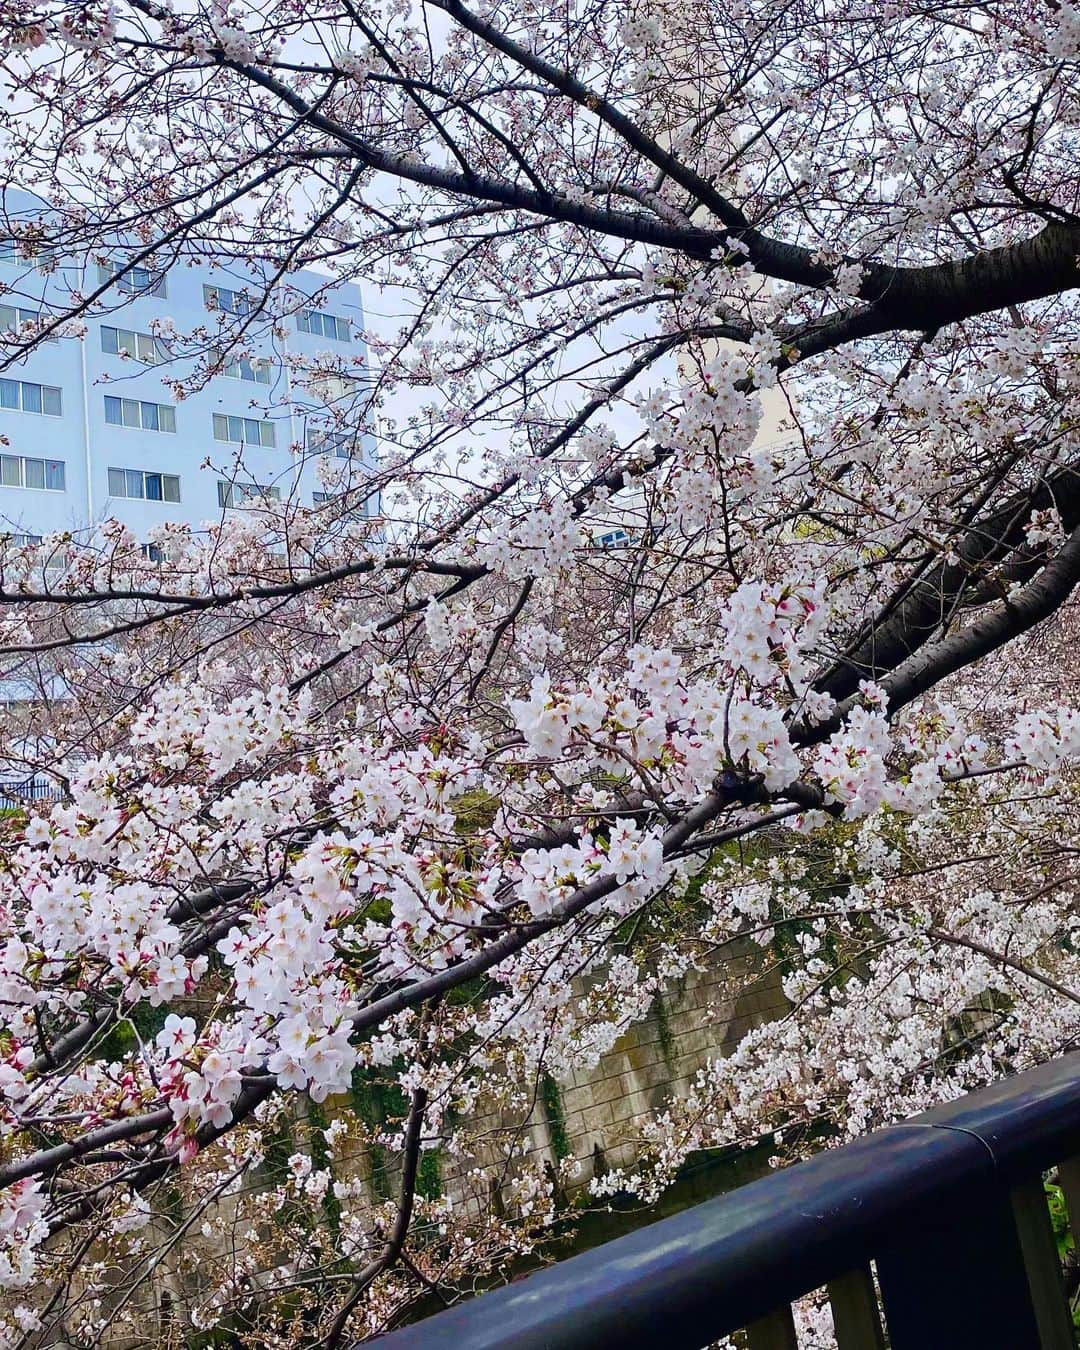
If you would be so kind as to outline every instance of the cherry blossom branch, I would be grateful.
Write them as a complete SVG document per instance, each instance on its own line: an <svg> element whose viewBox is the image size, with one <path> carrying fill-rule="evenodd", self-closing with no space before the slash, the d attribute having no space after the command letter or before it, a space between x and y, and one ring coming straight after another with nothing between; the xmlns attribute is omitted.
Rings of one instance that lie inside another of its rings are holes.
<svg viewBox="0 0 1080 1350"><path fill-rule="evenodd" d="M1003 952L998 951L971 937L934 927L926 930L927 936L935 941L964 948L983 956L994 964L1004 966L1027 978L1048 988L1074 1004L1080 1005L1080 994L1026 963Z"/></svg>
<svg viewBox="0 0 1080 1350"><path fill-rule="evenodd" d="M881 685L888 695L890 711L898 711L947 677L991 653L1052 615L1080 582L1080 530L1079 526L1033 580L992 610L953 635L930 644L880 678ZM856 694L840 702L832 715L811 727L802 725L791 728L793 736L803 745L817 744L835 731L861 698Z"/></svg>
<svg viewBox="0 0 1080 1350"><path fill-rule="evenodd" d="M956 562L942 561L913 586L899 603L869 624L866 635L815 684L817 688L840 700L853 695L861 678L873 679L892 670L922 646L953 610L960 596L975 580L986 575L989 568L1023 546L1027 524L1033 512L1052 506L1057 509L1065 529L1071 531L1080 520L1080 462L1070 462L1041 477L1034 487L1014 495L988 517L971 524L953 550ZM1043 557L1034 549L1020 560L1031 575L1042 565Z"/></svg>
<svg viewBox="0 0 1080 1350"><path fill-rule="evenodd" d="M585 884L543 918L529 920L503 933L471 956L370 1003L350 1020L354 1035L372 1028L394 1014L429 1003L453 989L482 975L539 937L580 914L616 889L619 882L612 875ZM87 1153L119 1141L161 1131L173 1122L170 1108L162 1108L104 1126L68 1142L23 1157L0 1168L0 1190L22 1179L50 1173ZM664 857L676 856L682 845L699 829L740 797L729 790L711 793L665 832L662 838ZM273 1074L248 1074L245 1088L233 1106L231 1120L220 1128L205 1124L198 1132L199 1147L205 1147L244 1120L279 1087ZM136 1185L141 1186L155 1180L178 1162L175 1153L150 1160L139 1170Z"/></svg>
<svg viewBox="0 0 1080 1350"><path fill-rule="evenodd" d="M397 1260L403 1251L409 1230L414 1204L424 1117L428 1096L426 1088L418 1087L412 1091L404 1139L402 1170L397 1211L392 1227L381 1250L354 1278L354 1287L336 1315L327 1333L317 1344L333 1350L339 1345L352 1314L371 1283Z"/></svg>

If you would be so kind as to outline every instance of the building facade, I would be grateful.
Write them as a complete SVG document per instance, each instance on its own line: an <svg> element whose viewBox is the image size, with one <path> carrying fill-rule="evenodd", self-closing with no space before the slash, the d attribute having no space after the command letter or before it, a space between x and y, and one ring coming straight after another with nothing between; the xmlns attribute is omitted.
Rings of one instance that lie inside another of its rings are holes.
<svg viewBox="0 0 1080 1350"><path fill-rule="evenodd" d="M378 502L368 488L375 457L374 439L365 421L370 393L360 288L305 270L278 281L254 262L180 263L163 272L140 266L124 272L131 250L106 259L29 256L16 221L43 214L37 199L10 189L3 196L8 235L0 243L0 530L28 543L54 532L84 529L108 518L120 519L142 541L167 521L186 522L196 529L218 522L229 512L278 501L317 511L374 514ZM20 355L25 335L103 287L102 294L83 317L83 337L55 336Z"/></svg>

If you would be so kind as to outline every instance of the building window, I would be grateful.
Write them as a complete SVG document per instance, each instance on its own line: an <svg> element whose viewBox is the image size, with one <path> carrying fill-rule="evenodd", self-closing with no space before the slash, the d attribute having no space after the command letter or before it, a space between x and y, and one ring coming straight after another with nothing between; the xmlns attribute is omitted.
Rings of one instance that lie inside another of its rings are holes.
<svg viewBox="0 0 1080 1350"><path fill-rule="evenodd" d="M65 465L63 461L4 455L0 459L0 486L63 492L66 486Z"/></svg>
<svg viewBox="0 0 1080 1350"><path fill-rule="evenodd" d="M13 333L17 335L25 325L32 325L36 328L41 322L43 318L43 313L7 304L0 304L0 331ZM58 340L55 335L48 335L44 340L54 343Z"/></svg>
<svg viewBox="0 0 1080 1350"><path fill-rule="evenodd" d="M222 373L228 377L266 385L270 385L272 381L272 374L270 364L267 360L252 358L239 358L226 364Z"/></svg>
<svg viewBox="0 0 1080 1350"><path fill-rule="evenodd" d="M615 528L598 536L596 541L600 548L610 549L626 547L631 543L630 536L626 530L621 528Z"/></svg>
<svg viewBox="0 0 1080 1350"><path fill-rule="evenodd" d="M30 382L7 379L0 379L0 408L56 416L60 416L62 412L62 400L60 388Z"/></svg>
<svg viewBox="0 0 1080 1350"><path fill-rule="evenodd" d="M176 433L175 409L170 405L165 405L133 399L105 396L105 419L108 424L138 429Z"/></svg>
<svg viewBox="0 0 1080 1350"><path fill-rule="evenodd" d="M54 251L35 242L24 242L11 237L0 238L0 263L4 263L34 267L41 269L49 265L55 257Z"/></svg>
<svg viewBox="0 0 1080 1350"><path fill-rule="evenodd" d="M148 561L154 563L162 563L166 561L166 555L164 550L160 545L152 543L145 543L140 546L140 552L143 558Z"/></svg>
<svg viewBox="0 0 1080 1350"><path fill-rule="evenodd" d="M276 487L266 487L253 484L240 484L219 480L217 485L219 505L222 509L239 508L281 501L281 490Z"/></svg>
<svg viewBox="0 0 1080 1350"><path fill-rule="evenodd" d="M297 316L298 331L342 342L349 342L351 338L349 325L346 319L314 309L308 309L299 312Z"/></svg>
<svg viewBox="0 0 1080 1350"><path fill-rule="evenodd" d="M176 503L180 501L180 481L178 476L145 471L138 469L111 468L108 471L109 494L114 497Z"/></svg>
<svg viewBox="0 0 1080 1350"><path fill-rule="evenodd" d="M142 266L133 266L124 270L123 264L98 265L99 284L107 284L113 281L121 293L129 295L150 295L158 297L165 297L167 293L165 273Z"/></svg>
<svg viewBox="0 0 1080 1350"><path fill-rule="evenodd" d="M33 547L40 546L43 541L43 536L36 534L16 532L7 536L9 543L15 547Z"/></svg>
<svg viewBox="0 0 1080 1350"><path fill-rule="evenodd" d="M252 307L246 291L238 291L219 286L203 284L204 303L207 309L212 311L217 310L243 317L251 313Z"/></svg>
<svg viewBox="0 0 1080 1350"><path fill-rule="evenodd" d="M364 391L364 382L354 377L340 374L317 374L307 376L303 386L322 404L331 405L348 400L354 400Z"/></svg>
<svg viewBox="0 0 1080 1350"><path fill-rule="evenodd" d="M349 431L331 430L327 428L308 425L305 432L305 448L309 451L324 454L334 454L339 458L347 459L361 457L362 449L358 433Z"/></svg>
<svg viewBox="0 0 1080 1350"><path fill-rule="evenodd" d="M338 492L316 491L312 493L314 509L331 508L328 512L328 518L336 522L341 521L358 522L367 518L369 508L367 500L357 497L353 493L350 501L350 494L347 490Z"/></svg>
<svg viewBox="0 0 1080 1350"><path fill-rule="evenodd" d="M126 355L147 364L156 364L165 359L165 355L152 335L135 331L102 326L101 331L101 341L102 351L108 354Z"/></svg>
<svg viewBox="0 0 1080 1350"><path fill-rule="evenodd" d="M214 437L218 440L272 448L276 444L274 424L270 421L214 413L213 418Z"/></svg>

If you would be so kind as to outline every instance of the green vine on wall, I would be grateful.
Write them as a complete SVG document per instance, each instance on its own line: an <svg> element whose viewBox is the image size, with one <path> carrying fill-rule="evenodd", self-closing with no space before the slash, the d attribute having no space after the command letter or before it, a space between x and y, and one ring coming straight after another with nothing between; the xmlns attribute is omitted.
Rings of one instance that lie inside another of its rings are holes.
<svg viewBox="0 0 1080 1350"><path fill-rule="evenodd" d="M430 1149L423 1152L420 1159L417 1175L416 1188L417 1194L429 1201L437 1200L443 1195L443 1189L440 1153L438 1149Z"/></svg>
<svg viewBox="0 0 1080 1350"><path fill-rule="evenodd" d="M559 1087L552 1076L544 1072L541 1078L540 1087L541 1100L544 1108L550 1142L556 1159L560 1162L571 1155L571 1148L566 1126L565 1115Z"/></svg>
<svg viewBox="0 0 1080 1350"><path fill-rule="evenodd" d="M674 1066L676 1055L675 1039L671 1029L666 1003L660 989L657 989L654 998L652 1011L657 1027L659 1043L665 1064L670 1071L674 1072Z"/></svg>

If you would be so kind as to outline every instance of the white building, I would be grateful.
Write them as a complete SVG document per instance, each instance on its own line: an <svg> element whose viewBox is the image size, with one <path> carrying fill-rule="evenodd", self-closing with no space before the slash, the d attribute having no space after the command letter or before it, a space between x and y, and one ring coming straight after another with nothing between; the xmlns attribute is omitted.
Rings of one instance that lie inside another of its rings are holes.
<svg viewBox="0 0 1080 1350"><path fill-rule="evenodd" d="M141 539L165 521L188 521L194 528L268 497L315 509L346 490L350 509L372 515L378 502L363 490L374 462L374 440L364 421L369 384L359 288L302 270L271 286L257 263L178 264L164 273L138 266L109 280L133 255L120 247L108 260L27 255L19 226L42 218L44 206L31 195L9 188L3 195L8 234L0 242L0 529L28 539L118 517ZM85 317L85 337L58 337L20 355L19 330L68 312L78 295L87 296L103 284L108 288ZM209 373L189 395L181 398L169 382ZM229 335L238 336L243 357L222 361Z"/></svg>

